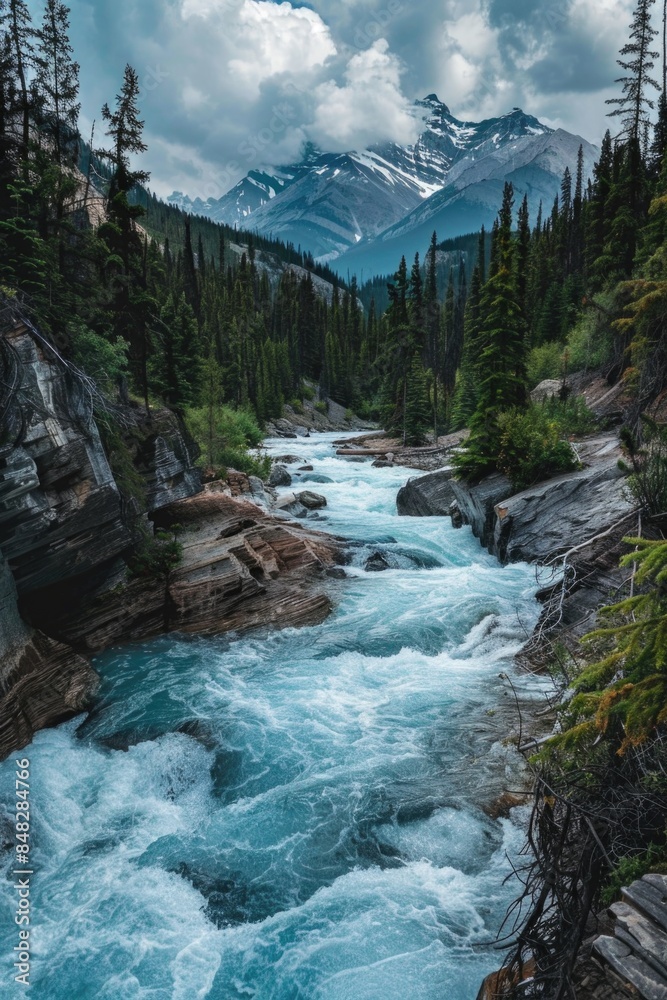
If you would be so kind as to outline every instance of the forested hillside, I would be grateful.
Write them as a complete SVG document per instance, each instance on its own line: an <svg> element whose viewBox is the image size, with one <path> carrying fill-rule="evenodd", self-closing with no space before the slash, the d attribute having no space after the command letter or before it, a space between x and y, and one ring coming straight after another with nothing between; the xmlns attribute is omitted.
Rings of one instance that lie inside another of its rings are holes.
<svg viewBox="0 0 667 1000"><path fill-rule="evenodd" d="M366 327L352 291L339 286L322 295L322 282L341 282L300 250L183 214L147 193L148 174L130 166L145 150L138 75L128 66L114 102L103 107L94 148L82 142L78 129L79 91L78 68L68 39L69 13L65 4L49 0L42 23L34 24L24 0L3 0L0 11L3 34L3 59L0 86L0 279L4 299L20 302L76 364L94 378L107 396L137 394L147 409L163 403L182 412L206 406L223 430L229 427L229 407L254 413L259 422L280 415L284 402L302 396L304 377L312 378L343 403L360 398L354 378ZM257 256L267 255L272 267L258 266Z"/></svg>
<svg viewBox="0 0 667 1000"><path fill-rule="evenodd" d="M69 39L69 10L60 0L45 0L43 20L34 21L26 0L0 0L0 311L5 333L18 317L31 319L93 391L105 450L126 455L120 491L137 475L122 438L119 413L129 408L149 425L165 407L184 420L214 474L225 468L268 474L268 464L246 453L262 441L264 425L308 396L325 410L329 399L381 423L390 435L412 446L467 427L471 434L454 459L460 478L474 484L493 472L504 473L515 493L582 464L569 439L597 428L592 413L569 392L568 375L588 371L624 389L623 428L628 490L642 528L626 545L627 589L585 646L574 641L545 653L570 695L559 708L558 731L533 761L538 787L525 880L529 916L513 932L513 996L572 997L571 969L591 910L614 899L624 879L667 864L665 726L667 722L667 431L650 407L663 401L667 383L667 4L661 55L651 19L656 0L637 0L627 44L621 51L617 96L609 101L610 123L593 176L587 178L583 154L565 173L556 203L536 206L517 199L509 182L493 230L441 243L435 233L423 256L397 261L395 275L359 288L354 275L345 284L302 249L186 215L152 195L140 158L146 151L139 76L129 64L88 141L79 132L79 70ZM552 399L533 403L530 392L544 379L560 380ZM21 388L17 379L0 391L0 416ZM565 554L562 597L571 585ZM0 444L11 452L14 441L10 432ZM166 554L179 557L175 537ZM536 972L523 980L527 961ZM12 350L0 335L0 352Z"/></svg>
<svg viewBox="0 0 667 1000"><path fill-rule="evenodd" d="M618 329L629 292L618 283L656 268L649 260L662 235L661 174L665 126L663 121L648 135L646 79L639 81L639 102L631 75L621 105L623 132L613 141L607 134L593 182L586 181L580 156L577 172L564 174L561 197L530 219L528 202L516 206L509 185L494 232L438 245L436 235L424 261L402 261L389 285L364 288L365 311L359 309L354 278L349 289L338 287L329 298L318 293L311 274L337 285L335 274L317 266L307 252L186 215L147 192L148 175L131 167L145 150L139 78L128 65L115 101L103 108L92 155L78 134L78 68L68 40L68 10L62 3L48 2L42 24L33 24L26 3L3 0L4 38L1 102L0 280L7 294L18 294L50 335L111 394L129 388L150 408L152 400L182 410L228 406L251 409L260 423L280 414L284 402L302 397L304 378L319 383L322 395L382 421L409 443L467 424L483 400L489 375L497 364L515 388L490 395L493 411L521 404L533 382L581 366L638 364L625 353L633 338L629 323ZM270 253L286 266L272 276L256 255Z"/></svg>

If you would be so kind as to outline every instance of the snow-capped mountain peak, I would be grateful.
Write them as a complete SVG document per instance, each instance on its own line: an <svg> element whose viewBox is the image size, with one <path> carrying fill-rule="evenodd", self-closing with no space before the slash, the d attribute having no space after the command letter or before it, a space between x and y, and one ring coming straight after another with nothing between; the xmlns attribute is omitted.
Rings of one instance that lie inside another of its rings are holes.
<svg viewBox="0 0 667 1000"><path fill-rule="evenodd" d="M501 116L480 122L460 121L434 93L414 103L413 114L422 123L417 141L410 145L388 142L340 154L323 152L309 142L299 163L283 167L253 170L221 199L204 202L175 193L169 200L181 207L231 225L250 228L300 245L321 259L332 260L359 244L365 245L414 216L422 218L421 205L426 206L450 187L455 176L457 191L465 187L468 175L472 185L511 166L514 161L530 162L533 145L540 162L540 193L560 187L560 179L544 168L551 161L541 148L555 142L553 130L518 107ZM473 230L479 225L477 217L468 224L457 216L456 231L442 232L442 238ZM586 143L587 162L592 159L595 149ZM567 149L584 141L572 137ZM561 165L562 155L553 156L553 164ZM487 160L494 169L484 169Z"/></svg>

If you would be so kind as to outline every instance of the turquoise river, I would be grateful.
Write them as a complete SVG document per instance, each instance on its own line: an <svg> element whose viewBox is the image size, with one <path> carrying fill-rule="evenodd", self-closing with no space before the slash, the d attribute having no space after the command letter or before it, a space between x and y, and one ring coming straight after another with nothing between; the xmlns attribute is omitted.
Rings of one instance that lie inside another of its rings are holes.
<svg viewBox="0 0 667 1000"><path fill-rule="evenodd" d="M498 676L508 670L525 698L539 698L541 681L520 675L511 660L539 615L534 567L501 567L466 530L455 531L447 519L398 518L395 496L410 474L402 468L380 469L336 457L331 434L303 440L266 442L273 456L292 451L315 468L299 480L329 500L315 527L350 539L348 580L330 582L336 610L324 624L306 629L207 639L173 636L108 652L96 661L103 685L90 713L38 736L18 757L30 759L32 816L31 983L29 991L13 981L11 952L17 938L13 866L5 853L0 892L0 997L48 1000L474 1000L484 975L499 964L492 944L517 884L503 885L523 841L522 817L493 821L480 807L512 775L512 753L503 744L508 722L508 684ZM0 809L13 821L15 759L0 764ZM369 557L380 549L392 568L374 574L363 569Z"/></svg>

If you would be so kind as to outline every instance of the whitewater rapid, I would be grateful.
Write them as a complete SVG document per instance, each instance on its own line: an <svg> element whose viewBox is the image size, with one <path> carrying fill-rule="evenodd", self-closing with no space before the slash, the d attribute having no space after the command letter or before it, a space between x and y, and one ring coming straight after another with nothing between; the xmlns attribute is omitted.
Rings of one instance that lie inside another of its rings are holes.
<svg viewBox="0 0 667 1000"><path fill-rule="evenodd" d="M346 580L329 583L336 610L325 623L312 628L206 640L175 636L110 651L96 660L103 684L90 713L39 735L18 757L30 759L33 844L31 997L45 1000L474 1000L483 976L499 963L491 946L516 886L503 884L524 837L520 819L491 821L479 806L512 772L512 751L503 745L507 721L494 722L494 711L508 692L499 675L509 670L524 697L539 697L541 681L517 675L511 660L539 616L534 569L524 564L501 568L466 530L455 531L447 519L398 518L395 496L410 474L401 468L380 469L336 457L332 435L266 443L272 456L291 453L314 468L296 481L327 497L328 506L310 525L351 540ZM25 997L25 988L12 983L9 952L15 936L13 875L5 855L6 878L0 883L1 997ZM0 764L0 803L13 819L14 759ZM367 573L364 565L379 550L392 569Z"/></svg>

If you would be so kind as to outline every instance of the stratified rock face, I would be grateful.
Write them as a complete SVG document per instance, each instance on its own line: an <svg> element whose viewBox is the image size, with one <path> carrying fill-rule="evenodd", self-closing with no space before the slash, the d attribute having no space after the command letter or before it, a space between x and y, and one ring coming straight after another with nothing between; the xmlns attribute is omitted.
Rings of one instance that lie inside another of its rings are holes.
<svg viewBox="0 0 667 1000"><path fill-rule="evenodd" d="M303 585L315 578L322 577L335 560L336 543L328 537L292 524L279 523L256 504L231 499L223 493L208 492L158 513L157 524L167 526L170 519L186 527L180 538L183 545L183 560L169 582L171 605L170 627L175 630L207 634L271 625L298 627L323 621L332 609L328 595Z"/></svg>
<svg viewBox="0 0 667 1000"><path fill-rule="evenodd" d="M63 367L54 363L24 327L17 327L6 339L7 347L18 361L22 387L14 402L26 427L19 447L0 449L0 547L12 570L20 595L84 574L126 550L132 541L122 518L121 497L105 455L86 395Z"/></svg>
<svg viewBox="0 0 667 1000"><path fill-rule="evenodd" d="M169 413L156 414L151 422L137 410L128 411L124 419L130 441L126 449L145 485L145 503L129 502L121 496L93 417L92 387L76 374L37 330L18 323L0 338L0 535L0 757L30 741L35 731L83 710L98 678L87 661L60 637L53 623L60 612L80 613L80 601L94 592L102 596L127 576L122 556L132 547L131 523L148 508L156 509L201 489L189 445L175 417ZM150 596L137 592L129 618L141 620L145 631L155 618ZM18 606L31 624L24 624ZM156 604L162 616L163 599Z"/></svg>
<svg viewBox="0 0 667 1000"><path fill-rule="evenodd" d="M546 605L543 622L579 637L594 628L597 610L612 600L625 580L619 568L620 555L627 549L621 540L636 527L635 506L618 463L621 453L618 439L612 432L587 439L577 446L583 466L582 470L545 481L513 496L508 480L497 474L473 486L452 478L453 473L447 470L412 480L399 495L399 513L414 516L442 516L450 513L455 528L468 524L484 546L504 563L522 561L551 564L554 569L553 578L544 581L540 597ZM562 582L564 560L569 566L565 589Z"/></svg>
<svg viewBox="0 0 667 1000"><path fill-rule="evenodd" d="M308 584L333 566L335 542L270 515L268 496L260 479L233 473L227 488L215 483L203 494L193 447L176 416L165 410L147 415L137 407L122 409L123 440L114 437L109 450L125 491L121 496L93 417L91 387L61 359L37 330L19 326L0 338L0 380L6 391L0 398L0 758L28 743L36 731L83 710L98 678L85 657L118 643L149 638L170 630L207 634L267 625L296 626L320 622L331 610L329 596ZM166 576L130 577L125 559L135 543L137 522L145 518L144 530L150 528L147 513L159 529L181 525L182 562ZM303 495L315 508L327 502L312 494Z"/></svg>
<svg viewBox="0 0 667 1000"><path fill-rule="evenodd" d="M622 454L615 434L604 434L587 440L578 446L583 469L545 481L512 496L510 480L500 475L489 476L477 485L455 480L453 471L445 470L412 480L399 493L397 502L399 514L410 516L443 516L456 513L456 521L470 526L483 545L504 562L530 561L541 562L564 553L629 517L634 508L624 476L617 463Z"/></svg>
<svg viewBox="0 0 667 1000"><path fill-rule="evenodd" d="M144 480L146 489L146 506L148 511L154 511L191 496L201 491L201 472L194 467L198 454L192 442L188 440L174 415L169 410L151 414L150 422L142 411L138 423L139 441L134 458L135 468Z"/></svg>
<svg viewBox="0 0 667 1000"><path fill-rule="evenodd" d="M503 561L546 561L567 551L606 531L615 524L627 519L636 506L629 496L625 479L618 466L619 452L614 448L608 456L600 455L595 463L581 471L565 475L538 485L499 503L495 512L494 549Z"/></svg>
<svg viewBox="0 0 667 1000"><path fill-rule="evenodd" d="M98 678L88 663L66 646L27 627L20 617L17 605L17 596L13 579L6 562L0 554L0 759L27 744L37 730L57 723L83 710Z"/></svg>
<svg viewBox="0 0 667 1000"><path fill-rule="evenodd" d="M60 600L56 589L47 596L45 615L49 633L58 637L61 641L89 655L121 642L136 641L171 631L211 635L263 625L298 626L322 621L332 608L328 596L306 585L325 577L326 569L334 563L337 545L327 537L290 523L278 522L265 509L245 499L232 497L217 484L211 484L207 491L154 513L155 527L167 530L174 524L181 526L178 537L184 551L181 562L167 579L136 578L110 592L106 587L80 595L73 607Z"/></svg>
<svg viewBox="0 0 667 1000"><path fill-rule="evenodd" d="M500 555L496 548L495 534L497 515L496 506L511 493L511 485L507 477L498 474L489 477L472 487L461 481L451 480L450 485L454 494L456 508L458 512L458 522L471 526L474 534L491 554Z"/></svg>

